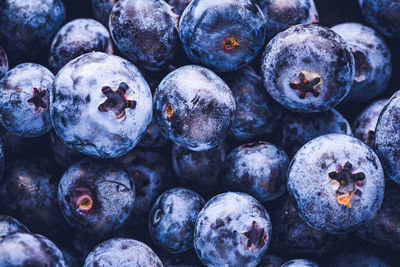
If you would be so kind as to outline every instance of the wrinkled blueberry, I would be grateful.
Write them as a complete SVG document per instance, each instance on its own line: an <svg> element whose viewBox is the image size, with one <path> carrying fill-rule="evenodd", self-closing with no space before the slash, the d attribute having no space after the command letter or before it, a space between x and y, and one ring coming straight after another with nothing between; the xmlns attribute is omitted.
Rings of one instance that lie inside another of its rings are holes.
<svg viewBox="0 0 400 267"><path fill-rule="evenodd" d="M257 266L269 246L271 234L271 224L269 216L264 207L255 198L243 193L228 192L216 196L209 200L200 212L195 227L194 244L196 252L203 264L207 266Z"/></svg>
<svg viewBox="0 0 400 267"><path fill-rule="evenodd" d="M76 19L64 25L57 33L52 42L49 53L49 58L48 62L50 67L54 72L58 72L63 66L73 59L84 54L95 51L104 52L108 54L113 53L111 37L107 29L100 23L92 19Z"/></svg>
<svg viewBox="0 0 400 267"><path fill-rule="evenodd" d="M302 219L316 229L335 234L348 232L374 217L382 202L384 191L384 174L380 161L371 148L356 138L341 134L327 134L314 139L302 147L296 154L289 167L287 188L292 200Z"/></svg>
<svg viewBox="0 0 400 267"><path fill-rule="evenodd" d="M135 187L128 173L121 167L115 163L104 161L88 159L84 159L68 168L61 178L58 188L58 203L65 218L70 225L83 232L95 236L106 236L120 228L132 212L133 204L135 197Z"/></svg>
<svg viewBox="0 0 400 267"><path fill-rule="evenodd" d="M110 239L101 243L89 254L84 263L84 267L108 266L113 267L123 266L154 267L162 267L163 265L161 261L155 253L144 243L131 239L116 238L114 239Z"/></svg>
<svg viewBox="0 0 400 267"><path fill-rule="evenodd" d="M4 75L0 82L0 107L1 123L6 129L14 134L24 137L36 137L47 133L52 127L49 110L49 95L52 88L54 77L52 73L46 68L40 65L32 63L26 63L16 66Z"/></svg>
<svg viewBox="0 0 400 267"><path fill-rule="evenodd" d="M192 61L206 66L216 71L234 71L250 63L257 55L263 46L266 35L266 22L263 13L257 4L252 0L226 0L222 1L202 0L193 0L185 10L181 17L179 24L179 34L185 53Z"/></svg>
<svg viewBox="0 0 400 267"><path fill-rule="evenodd" d="M320 266L310 260L302 259L293 259L295 260L291 260L283 264L281 267L318 267Z"/></svg>
<svg viewBox="0 0 400 267"><path fill-rule="evenodd" d="M0 48L0 79L9 69L8 59L5 51L1 45Z"/></svg>
<svg viewBox="0 0 400 267"><path fill-rule="evenodd" d="M225 160L223 166L223 182L224 186L227 191L238 191L246 193L263 202L269 201L277 198L283 194L286 190L286 177L289 161L287 154L283 150L270 143L261 141L256 143L250 143L242 145L231 151Z"/></svg>
<svg viewBox="0 0 400 267"><path fill-rule="evenodd" d="M113 7L118 1L119 0L91 0L91 5L93 13L95 18L100 21L106 26L108 26L109 19L111 11Z"/></svg>
<svg viewBox="0 0 400 267"><path fill-rule="evenodd" d="M17 232L30 232L28 228L23 224L16 219L10 216L4 215L0 215L0 236L7 235Z"/></svg>
<svg viewBox="0 0 400 267"><path fill-rule="evenodd" d="M343 100L350 90L354 77L354 58L349 47L339 35L327 28L316 25L310 24L308 25L299 25L293 26L275 36L268 44L265 50L262 60L262 69L264 81L264 87L273 98L287 108L297 112L304 112L304 113L325 111L338 104Z"/></svg>
<svg viewBox="0 0 400 267"><path fill-rule="evenodd" d="M387 263L378 255L377 255L376 251L371 249L367 249L363 247L357 249L353 249L337 254L330 262L327 266L330 267L348 266L357 267L389 267L393 266Z"/></svg>
<svg viewBox="0 0 400 267"><path fill-rule="evenodd" d="M79 57L71 61L60 70L55 79L51 99L51 116L55 132L63 141L66 145L88 155L106 158L118 157L128 152L138 143L142 135L151 121L152 113L152 99L150 90L142 75L133 64L119 57L99 52L93 52Z"/></svg>
<svg viewBox="0 0 400 267"><path fill-rule="evenodd" d="M231 125L236 107L234 98L230 89L223 80L210 70L199 66L191 65L179 68L167 75L162 81L155 92L154 99L155 119L163 135L175 142L191 150L198 151L207 150L216 146L223 141Z"/></svg>

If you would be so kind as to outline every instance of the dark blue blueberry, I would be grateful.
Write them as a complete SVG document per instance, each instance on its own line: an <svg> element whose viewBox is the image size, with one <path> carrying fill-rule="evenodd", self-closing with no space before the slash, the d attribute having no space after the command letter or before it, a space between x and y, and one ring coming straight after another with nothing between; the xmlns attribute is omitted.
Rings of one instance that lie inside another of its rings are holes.
<svg viewBox="0 0 400 267"><path fill-rule="evenodd" d="M204 266L199 260L197 256L194 251L191 250L180 254L169 254L165 256L160 255L162 260L163 264L164 267L202 267Z"/></svg>
<svg viewBox="0 0 400 267"><path fill-rule="evenodd" d="M287 188L294 205L298 211L301 218L313 227L318 230L336 234L349 232L374 217L382 202L385 186L383 169L379 160L372 149L356 138L341 134L327 134L314 139L302 147L295 155L289 167Z"/></svg>
<svg viewBox="0 0 400 267"><path fill-rule="evenodd" d="M142 67L152 70L162 69L169 62L178 43L177 22L177 15L173 12L171 7L163 0L120 0L115 5L111 13L109 23L109 28L113 39L116 45L124 56L132 62L138 64Z"/></svg>
<svg viewBox="0 0 400 267"><path fill-rule="evenodd" d="M216 71L234 71L250 63L257 55L262 48L266 37L266 22L263 13L257 4L252 0L227 0L223 1L203 0L193 0L185 10L181 17L179 24L179 34L185 53L192 61L206 66Z"/></svg>
<svg viewBox="0 0 400 267"><path fill-rule="evenodd" d="M236 107L234 98L230 89L222 79L218 77L215 73L205 68L193 65L189 65L180 68L167 75L162 81L155 92L154 99L155 119L163 135L175 142L191 150L198 151L207 150L216 146L223 141L231 125Z"/></svg>
<svg viewBox="0 0 400 267"><path fill-rule="evenodd" d="M54 132L55 131L51 131L50 134L50 141L53 154L54 160L62 169L62 171L63 171L74 163L82 159L85 155L65 145Z"/></svg>
<svg viewBox="0 0 400 267"><path fill-rule="evenodd" d="M163 264L156 254L145 244L136 240L130 239L117 238L113 239L110 239L101 243L89 254L84 263L84 267L108 266L112 267L125 266L150 267L163 267Z"/></svg>
<svg viewBox="0 0 400 267"><path fill-rule="evenodd" d="M286 260L277 256L273 255L269 253L265 253L259 265L257 266L262 267L281 267L284 262L285 264Z"/></svg>
<svg viewBox="0 0 400 267"><path fill-rule="evenodd" d="M319 267L319 265L311 261L304 259L294 259L296 260L291 260L282 265L281 267Z"/></svg>
<svg viewBox="0 0 400 267"><path fill-rule="evenodd" d="M386 176L400 185L400 91L397 91L391 98L388 103L383 109L380 115L376 126L374 143L375 151L382 163Z"/></svg>
<svg viewBox="0 0 400 267"><path fill-rule="evenodd" d="M262 79L255 72L252 68L247 67L233 73L230 73L223 78L231 89L236 103L236 112L230 132L237 141L244 142L250 141L264 136L271 137L273 133L278 126L283 114L281 105L280 105L271 98L265 90Z"/></svg>
<svg viewBox="0 0 400 267"><path fill-rule="evenodd" d="M231 151L225 160L222 168L224 188L228 191L238 191L246 193L263 202L269 201L277 198L283 194L286 190L286 178L289 161L287 154L281 149L270 143L261 141L256 143L250 143L242 145Z"/></svg>
<svg viewBox="0 0 400 267"><path fill-rule="evenodd" d="M95 18L100 21L106 26L108 26L109 19L111 11L113 7L118 1L119 0L91 0L91 4L93 13Z"/></svg>
<svg viewBox="0 0 400 267"><path fill-rule="evenodd" d="M325 266L332 267L350 266L353 267L393 267L383 260L380 255L378 255L375 249L361 247L357 249L352 249L335 255L335 257Z"/></svg>
<svg viewBox="0 0 400 267"><path fill-rule="evenodd" d="M5 51L1 45L0 47L0 79L9 69L8 59Z"/></svg>
<svg viewBox="0 0 400 267"><path fill-rule="evenodd" d="M119 57L99 52L93 52L79 57L71 61L60 70L55 79L51 99L51 117L55 131L66 145L88 155L106 158L118 157L125 154L137 144L151 121L152 115L152 98L150 90L145 80L136 67L128 61Z"/></svg>
<svg viewBox="0 0 400 267"><path fill-rule="evenodd" d="M354 58L348 45L338 34L327 28L316 25L310 24L308 25L299 25L293 26L275 36L268 44L265 50L262 60L262 69L264 81L264 87L273 98L287 108L297 112L304 112L304 113L325 111L338 104L344 99L350 90L354 77Z"/></svg>
<svg viewBox="0 0 400 267"><path fill-rule="evenodd" d="M319 23L319 18L317 10L315 6L314 0L284 0L286 1L278 0L257 0L256 2L258 3L264 14L266 21L267 33L267 37L271 38L280 32L285 30L291 26L299 24Z"/></svg>
<svg viewBox="0 0 400 267"><path fill-rule="evenodd" d="M98 160L84 159L68 168L61 178L58 188L58 203L67 222L75 228L85 233L95 236L103 237L118 230L132 213L135 196L135 187L128 173L120 166L112 162L102 161Z"/></svg>
<svg viewBox="0 0 400 267"><path fill-rule="evenodd" d="M23 266L37 266L60 267L67 267L63 254L52 241L41 235L29 233L17 233L19 232L0 237L0 266L14 267Z"/></svg>
<svg viewBox="0 0 400 267"><path fill-rule="evenodd" d="M17 232L30 232L28 228L23 224L16 219L10 216L4 215L0 215L0 236L7 235Z"/></svg>
<svg viewBox="0 0 400 267"><path fill-rule="evenodd" d="M66 24L58 31L51 44L48 63L50 67L54 72L58 72L63 66L73 59L83 54L95 51L104 52L108 54L113 52L111 36L106 28L102 24L95 20L91 19L76 19Z"/></svg>
<svg viewBox="0 0 400 267"><path fill-rule="evenodd" d="M162 134L155 121L153 120L148 126L143 136L138 144L139 147L150 148L155 148L162 147L168 144L169 140L165 138Z"/></svg>
<svg viewBox="0 0 400 267"><path fill-rule="evenodd" d="M49 103L49 95L53 85L54 76L48 69L40 65L31 63L24 63L13 68L4 75L0 82L0 112L2 125L9 131L14 134L24 137L36 137L44 134L51 130L52 125L50 120Z"/></svg>
<svg viewBox="0 0 400 267"><path fill-rule="evenodd" d="M10 59L17 62L26 61L35 57L42 51L46 49L50 43L53 37L62 25L66 17L64 5L61 0L5 0L0 2L0 35L5 41L4 46Z"/></svg>
<svg viewBox="0 0 400 267"><path fill-rule="evenodd" d="M378 120L379 116L381 112L388 102L388 99L381 99L383 100L378 100L374 102L364 109L358 116L353 123L353 128L354 136L356 137L372 148L373 148L374 144L375 130Z"/></svg>
<svg viewBox="0 0 400 267"><path fill-rule="evenodd" d="M177 13L179 16L182 15L182 14L185 9L189 4L192 0L168 0L169 5L173 8L173 11Z"/></svg>
<svg viewBox="0 0 400 267"><path fill-rule="evenodd" d="M208 201L199 214L195 227L194 244L197 255L204 265L209 266L256 266L261 260L269 245L271 237L271 224L269 216L264 207L255 198L243 193L228 192L216 196Z"/></svg>
<svg viewBox="0 0 400 267"><path fill-rule="evenodd" d="M67 229L67 225L64 220L56 204L57 192L57 182L55 178L48 170L47 166L32 159L33 160L17 160L7 165L2 183L0 189L0 197L3 209L7 214L16 218L26 225L34 232L53 237L62 233Z"/></svg>
<svg viewBox="0 0 400 267"><path fill-rule="evenodd" d="M150 235L154 243L161 248L170 253L181 253L186 251L193 247L193 237L195 224L198 214L206 202L204 200L197 192L183 188L173 188L163 193L154 204L149 215L149 227Z"/></svg>
<svg viewBox="0 0 400 267"><path fill-rule="evenodd" d="M358 23L343 23L330 28L340 35L349 45L355 60L355 75L353 84L349 93L343 103L356 102L365 102L370 100L385 91L391 76L391 54L389 48L384 41L375 30Z"/></svg>
<svg viewBox="0 0 400 267"><path fill-rule="evenodd" d="M182 186L188 187L199 192L205 196L212 196L219 190L220 182L220 170L223 162L226 156L226 150L223 143L209 150L197 152L189 150L181 146L175 144L172 148L172 164L175 175L178 180L178 184Z"/></svg>
<svg viewBox="0 0 400 267"><path fill-rule="evenodd" d="M400 37L400 2L396 0L358 0L362 11L366 20L375 28L381 32L387 37Z"/></svg>
<svg viewBox="0 0 400 267"><path fill-rule="evenodd" d="M281 144L289 155L291 159L299 149L305 144L315 138L325 134L336 133L346 134L352 136L351 126L345 118L338 112L334 109L324 112L311 114L287 113L282 122Z"/></svg>

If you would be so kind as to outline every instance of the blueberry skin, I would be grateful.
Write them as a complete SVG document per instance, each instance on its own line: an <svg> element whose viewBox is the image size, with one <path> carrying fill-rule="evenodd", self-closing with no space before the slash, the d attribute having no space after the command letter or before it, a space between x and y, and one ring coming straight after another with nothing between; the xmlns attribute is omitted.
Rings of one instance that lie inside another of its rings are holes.
<svg viewBox="0 0 400 267"><path fill-rule="evenodd" d="M10 216L6 215L0 215L0 236L7 235L17 232L30 232L28 228L23 224L16 219Z"/></svg>
<svg viewBox="0 0 400 267"><path fill-rule="evenodd" d="M0 47L0 79L9 69L8 58L5 51L1 45Z"/></svg>
<svg viewBox="0 0 400 267"><path fill-rule="evenodd" d="M383 165L386 177L391 179L400 185L400 164L399 166L400 159L399 155L400 147L400 91L397 91L390 99L388 103L381 112L376 126L374 143L375 151L379 157Z"/></svg>
<svg viewBox="0 0 400 267"><path fill-rule="evenodd" d="M193 0L184 11L179 22L179 34L185 53L192 61L206 66L218 72L224 72L237 70L249 64L257 55L264 45L266 34L266 22L263 13L257 4L252 0L233 0L223 1L201 0Z"/></svg>
<svg viewBox="0 0 400 267"><path fill-rule="evenodd" d="M106 158L113 158L125 154L137 144L152 119L152 98L150 90L142 75L135 66L128 61L119 57L99 52L93 52L81 56L71 61L60 70L55 79L50 101L50 112L54 130L66 145L90 156Z"/></svg>
<svg viewBox="0 0 400 267"><path fill-rule="evenodd" d="M0 107L1 123L6 129L12 133L22 137L37 137L49 132L52 126L50 118L49 105L49 95L52 88L54 77L52 73L46 68L40 65L32 63L23 63L15 67L6 73L0 81Z"/></svg>
<svg viewBox="0 0 400 267"><path fill-rule="evenodd" d="M173 11L180 16L181 16L186 7L187 7L192 0L168 0L169 5L173 7Z"/></svg>
<svg viewBox="0 0 400 267"><path fill-rule="evenodd" d="M231 125L236 107L235 101L231 91L224 81L213 72L203 67L193 65L189 65L177 69L166 76L162 81L156 90L154 98L155 119L163 135L174 142L194 151L202 151L210 149L216 146L223 141Z"/></svg>
<svg viewBox="0 0 400 267"><path fill-rule="evenodd" d="M160 70L169 62L178 43L177 20L176 14L172 12L172 8L163 0L138 0L134 1L126 0L121 0L116 3L111 12L109 23L109 28L113 39L116 45L124 56L132 62L140 65L140 66L150 70Z"/></svg>
<svg viewBox="0 0 400 267"><path fill-rule="evenodd" d="M4 40L4 47L11 59L18 62L22 61L26 61L35 57L49 45L53 37L62 25L66 17L64 5L61 0L3 0L0 5L0 35Z"/></svg>
<svg viewBox="0 0 400 267"><path fill-rule="evenodd" d="M315 138L325 134L335 133L346 134L352 136L352 132L351 127L347 120L337 111L334 109L319 113L307 114L291 113L287 113L282 122L281 144L289 155L291 159L299 149L308 142Z"/></svg>
<svg viewBox="0 0 400 267"><path fill-rule="evenodd" d="M118 230L132 213L135 196L135 188L133 182L125 169L115 163L106 161L85 159L74 164L68 168L61 178L58 187L57 201L62 213L69 224L80 231L93 236L104 237ZM87 203L82 202L86 198Z"/></svg>
<svg viewBox="0 0 400 267"><path fill-rule="evenodd" d="M220 185L220 170L226 156L226 150L223 143L209 150L197 152L189 150L181 146L175 144L172 148L172 166L175 174L178 181L179 185L187 187L197 191L206 196L214 196Z"/></svg>
<svg viewBox="0 0 400 267"><path fill-rule="evenodd" d="M261 77L257 75L253 69L249 67L246 67L236 72L227 74L223 78L232 91L236 104L236 110L234 119L230 130L230 134L233 135L234 139L240 142L247 142L262 136L266 136L270 137L278 126L283 114L283 108L268 95L264 88L263 82Z"/></svg>
<svg viewBox="0 0 400 267"><path fill-rule="evenodd" d="M94 17L99 21L103 23L106 26L108 26L109 19L111 11L115 4L119 0L91 0L91 5Z"/></svg>
<svg viewBox="0 0 400 267"><path fill-rule="evenodd" d="M194 245L197 255L204 265L208 266L257 266L269 245L271 233L271 224L269 216L264 207L254 198L244 193L228 192L216 196L209 200L200 212L195 226Z"/></svg>
<svg viewBox="0 0 400 267"><path fill-rule="evenodd" d="M319 267L319 265L311 261L304 259L293 259L295 260L291 260L282 265L281 267Z"/></svg>
<svg viewBox="0 0 400 267"><path fill-rule="evenodd" d="M113 52L111 36L106 28L102 24L95 20L91 19L76 19L66 24L58 31L51 44L48 63L51 69L56 73L66 64L73 59L81 55L94 51L103 52L109 54Z"/></svg>
<svg viewBox="0 0 400 267"><path fill-rule="evenodd" d="M268 142L260 141L258 142L245 144L238 147L231 151L225 160L222 168L224 189L228 191L238 191L246 193L252 196L261 202L266 202L277 198L283 194L286 190L286 175L289 163L289 159L286 153L280 148Z"/></svg>
<svg viewBox="0 0 400 267"><path fill-rule="evenodd" d="M132 239L114 238L115 239L110 239L99 244L87 257L84 264L84 267L107 266L111 267L126 266L130 266L145 267L149 266L154 267L163 267L163 264L156 254L146 244Z"/></svg>
<svg viewBox="0 0 400 267"><path fill-rule="evenodd" d="M373 29L358 23L343 23L330 28L340 35L349 45L355 60L355 75L353 85L343 103L365 102L374 98L385 91L390 80L392 67L391 62L391 54L389 48L381 36Z"/></svg>
<svg viewBox="0 0 400 267"><path fill-rule="evenodd" d="M368 23L378 30L387 37L392 38L400 37L400 4L398 1L386 0L358 0L359 3L364 16Z"/></svg>
<svg viewBox="0 0 400 267"><path fill-rule="evenodd" d="M38 266L61 267L67 267L63 254L52 241L41 235L30 233L21 233L17 232L4 236L0 236L0 266Z"/></svg>
<svg viewBox="0 0 400 267"><path fill-rule="evenodd" d="M165 192L159 197L152 207L148 221L150 235L154 243L161 248L170 253L181 253L186 251L193 247L193 237L195 224L198 214L206 202L204 200L197 192L184 188L174 188Z"/></svg>
<svg viewBox="0 0 400 267"><path fill-rule="evenodd" d="M315 5L314 0L293 0L289 1L271 0L257 0L257 2L263 12L266 20L267 30L267 38L270 39L280 32L281 32L293 25L302 24L319 23L319 16Z"/></svg>
<svg viewBox="0 0 400 267"><path fill-rule="evenodd" d="M330 267L348 266L357 267L389 267L393 266L387 263L379 256L377 254L375 250L363 248L354 249L347 251L342 252L334 257L327 266Z"/></svg>
<svg viewBox="0 0 400 267"><path fill-rule="evenodd" d="M316 25L311 24L307 25L296 25L276 35L267 45L262 58L261 65L264 82L264 86L267 91L274 99L287 108L293 111L305 113L318 112L325 111L340 103L346 96L350 90L354 77L354 58L348 45L339 35L327 28Z"/></svg>
<svg viewBox="0 0 400 267"><path fill-rule="evenodd" d="M383 109L386 105L390 99L381 99L383 100L378 100L374 102L364 109L358 116L353 123L353 127L354 136L356 137L372 148L374 147L375 130L378 120L380 114Z"/></svg>
<svg viewBox="0 0 400 267"><path fill-rule="evenodd" d="M327 134L314 139L302 147L295 155L289 167L287 189L294 205L298 211L301 218L317 230L335 234L339 234L348 232L374 217L382 202L385 187L383 170L380 161L372 149L356 138L341 134Z"/></svg>

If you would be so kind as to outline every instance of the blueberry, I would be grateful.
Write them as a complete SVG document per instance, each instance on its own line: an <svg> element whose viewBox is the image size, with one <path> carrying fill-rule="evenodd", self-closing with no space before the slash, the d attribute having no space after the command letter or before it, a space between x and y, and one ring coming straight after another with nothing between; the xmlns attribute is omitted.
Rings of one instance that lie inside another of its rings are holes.
<svg viewBox="0 0 400 267"><path fill-rule="evenodd" d="M135 190L134 185L128 173L121 167L115 163L104 161L88 159L84 159L68 168L61 178L58 188L58 203L65 218L70 225L84 233L94 236L104 237L119 229L123 224L132 212L135 195Z"/></svg>
<svg viewBox="0 0 400 267"><path fill-rule="evenodd" d="M209 200L200 212L195 227L194 244L196 252L203 264L207 266L256 266L261 260L269 245L271 233L271 224L269 216L264 207L255 199L247 194L241 193L228 192L216 196Z"/></svg>
<svg viewBox="0 0 400 267"><path fill-rule="evenodd" d="M375 249L367 248L363 247L361 248L348 250L341 253L337 255L331 260L327 266L330 267L348 266L357 267L389 267L393 266L387 263L376 253Z"/></svg>
<svg viewBox="0 0 400 267"><path fill-rule="evenodd" d="M384 168L385 174L387 177L393 180L398 184L400 184L400 159L399 155L400 151L400 91L397 91L391 98L388 103L383 109L380 115L376 126L374 144L375 142L375 151L379 157Z"/></svg>
<svg viewBox="0 0 400 267"><path fill-rule="evenodd" d="M349 45L355 60L355 77L350 92L345 99L343 103L354 102L365 102L374 98L385 90L389 82L391 75L391 54L389 48L377 32L371 28L358 23L343 23L330 28L340 35Z"/></svg>
<svg viewBox="0 0 400 267"><path fill-rule="evenodd" d="M263 202L269 201L277 198L283 194L286 190L286 177L289 161L287 154L280 148L270 143L261 141L254 143L249 143L238 147L231 151L225 160L223 166L223 182L224 186L227 191L239 191L244 192Z"/></svg>
<svg viewBox="0 0 400 267"><path fill-rule="evenodd" d="M50 44L51 40L63 23L66 17L64 6L62 0L5 0L0 2L0 35L5 41L4 45L9 57L14 61L19 62L34 58Z"/></svg>
<svg viewBox="0 0 400 267"><path fill-rule="evenodd" d="M231 89L236 103L236 110L234 119L230 131L236 141L245 142L264 136L271 137L274 131L278 126L283 114L281 105L274 101L265 91L261 77L258 76L252 68L246 67L236 72L228 74L223 78Z"/></svg>
<svg viewBox="0 0 400 267"><path fill-rule="evenodd" d="M161 267L163 266L161 261L155 253L145 244L141 242L131 239L116 238L114 239L110 239L101 243L89 254L84 263L84 267L107 266L113 267L124 266L142 266Z"/></svg>
<svg viewBox="0 0 400 267"><path fill-rule="evenodd" d="M281 267L318 267L320 266L311 261L304 259L294 259L296 260L291 260L283 264Z"/></svg>
<svg viewBox="0 0 400 267"><path fill-rule="evenodd" d="M319 18L317 10L315 6L314 0L293 0L289 1L273 0L257 0L258 3L264 14L266 20L267 30L267 37L271 38L280 32L285 30L293 25L302 24L317 23L319 22Z"/></svg>
<svg viewBox="0 0 400 267"><path fill-rule="evenodd" d="M223 72L236 70L250 63L257 55L263 46L266 35L266 22L263 13L257 4L252 0L227 0L223 1L199 0L193 0L185 10L181 17L179 24L179 34L185 53L192 61L206 66L216 71Z"/></svg>
<svg viewBox="0 0 400 267"><path fill-rule="evenodd" d="M193 236L195 223L199 212L205 203L204 199L196 192L185 188L173 188L163 193L154 204L151 210L149 218L149 227L150 235L154 243L163 249L171 253L181 253L186 251L193 247Z"/></svg>
<svg viewBox="0 0 400 267"><path fill-rule="evenodd" d="M23 224L16 219L10 216L4 215L0 215L0 236L7 235L17 232L30 232L28 228Z"/></svg>
<svg viewBox="0 0 400 267"><path fill-rule="evenodd" d="M167 75L162 81L155 92L154 99L155 119L163 135L175 142L191 150L198 151L207 150L216 146L223 141L231 125L236 107L234 98L230 89L223 80L211 71L205 68L193 65L189 65L180 68Z"/></svg>
<svg viewBox="0 0 400 267"><path fill-rule="evenodd" d="M364 16L368 23L381 32L387 37L400 37L400 2L391 0L358 0L359 3Z"/></svg>
<svg viewBox="0 0 400 267"><path fill-rule="evenodd" d="M12 162L7 165L2 183L0 189L0 197L3 209L7 214L16 218L29 227L32 231L52 237L57 236L67 230L67 226L56 204L57 185L54 176L48 170L45 164L37 162L33 160L17 160Z"/></svg>
<svg viewBox="0 0 400 267"><path fill-rule="evenodd" d="M351 126L348 122L339 112L334 109L325 112L310 114L287 113L282 122L282 126L281 143L291 158L292 158L299 149L306 143L319 136L326 134L335 133L346 134L352 136Z"/></svg>
<svg viewBox="0 0 400 267"><path fill-rule="evenodd" d="M170 4L173 8L173 9L179 16L182 15L182 14L185 9L189 4L192 0L168 0L169 6Z"/></svg>
<svg viewBox="0 0 400 267"><path fill-rule="evenodd" d="M168 144L169 142L161 133L161 132L156 123L153 118L153 120L148 126L142 138L138 144L138 146L146 148L157 148L162 147Z"/></svg>
<svg viewBox="0 0 400 267"><path fill-rule="evenodd" d="M105 26L108 26L109 19L111 11L113 7L118 0L91 0L91 5L94 17L98 20L102 22Z"/></svg>
<svg viewBox="0 0 400 267"><path fill-rule="evenodd" d="M47 69L40 65L32 63L25 63L17 66L12 69L4 75L0 82L0 89L1 93L0 102L1 123L6 129L14 134L24 137L36 137L47 133L52 127L50 118L49 107L49 96L52 86L54 78L53 74Z"/></svg>
<svg viewBox="0 0 400 267"><path fill-rule="evenodd" d="M81 55L94 51L104 52L108 54L113 53L111 37L107 29L100 23L92 19L76 19L66 24L58 31L51 44L48 63L50 67L54 72L58 72L63 66L73 59Z"/></svg>
<svg viewBox="0 0 400 267"><path fill-rule="evenodd" d="M63 143L54 132L55 131L51 131L50 134L50 139L54 160L62 170L63 171L71 165L76 162L80 160L84 157L84 154L80 153L74 149L70 148Z"/></svg>
<svg viewBox="0 0 400 267"><path fill-rule="evenodd" d="M264 81L264 87L273 98L285 107L294 111L307 113L312 112L320 112L325 111L338 104L344 99L350 90L354 77L354 58L348 45L339 35L327 28L321 26L309 24L311 25L299 25L293 26L275 36L268 44L265 50L262 60L262 69Z"/></svg>
<svg viewBox="0 0 400 267"><path fill-rule="evenodd" d="M133 64L119 57L99 52L93 52L79 57L71 61L60 70L55 79L51 99L51 117L55 131L66 145L88 155L106 158L118 157L126 153L135 146L151 121L152 115L152 99L150 90L142 75Z"/></svg>
<svg viewBox="0 0 400 267"><path fill-rule="evenodd" d="M162 69L170 60L178 41L177 24L177 16L172 12L172 8L163 0L138 0L134 1L126 0L120 0L115 5L111 13L109 23L109 27L113 40L123 55L131 61L147 69L154 70Z"/></svg>
<svg viewBox="0 0 400 267"><path fill-rule="evenodd" d="M226 150L223 143L209 150L197 152L189 150L181 146L175 144L172 148L172 165L177 179L180 185L190 188L199 192L205 196L213 195L218 189L220 185L220 170L223 162L226 156Z"/></svg>
<svg viewBox="0 0 400 267"><path fill-rule="evenodd" d="M5 51L1 45L0 47L0 79L9 69L8 58Z"/></svg>
<svg viewBox="0 0 400 267"><path fill-rule="evenodd" d="M349 232L374 217L382 202L384 191L384 173L379 159L369 147L356 138L341 134L327 134L314 139L302 147L295 155L289 167L287 188L292 200L302 219L318 230L336 234Z"/></svg>
<svg viewBox="0 0 400 267"><path fill-rule="evenodd" d="M381 112L388 102L388 99L376 100L361 112L355 120L353 126L354 136L356 137L372 148L373 148L374 144L375 130L378 120L379 116Z"/></svg>

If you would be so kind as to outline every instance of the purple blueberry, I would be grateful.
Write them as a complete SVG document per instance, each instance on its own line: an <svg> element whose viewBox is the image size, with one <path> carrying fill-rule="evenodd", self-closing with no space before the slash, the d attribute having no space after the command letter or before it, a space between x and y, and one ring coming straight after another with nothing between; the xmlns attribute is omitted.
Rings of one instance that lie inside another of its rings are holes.
<svg viewBox="0 0 400 267"><path fill-rule="evenodd" d="M336 234L349 232L374 217L382 202L385 186L383 169L378 158L372 149L356 138L341 134L327 134L314 139L302 147L295 155L289 167L287 188L294 205L298 211L301 218L313 227L318 230Z"/></svg>
<svg viewBox="0 0 400 267"><path fill-rule="evenodd" d="M4 215L0 215L0 236L7 235L17 232L30 232L28 228L23 224L16 219L10 216Z"/></svg>
<svg viewBox="0 0 400 267"><path fill-rule="evenodd" d="M303 259L293 259L295 260L291 260L283 264L281 267L319 267L319 265L309 260Z"/></svg>
<svg viewBox="0 0 400 267"><path fill-rule="evenodd" d="M142 75L133 64L119 57L99 52L93 52L79 57L71 61L60 70L55 79L52 92L50 113L55 131L66 145L88 155L105 158L113 158L125 154L137 144L151 121L152 113L152 99L150 90Z"/></svg>
<svg viewBox="0 0 400 267"><path fill-rule="evenodd" d="M5 51L1 45L0 47L0 79L9 69L8 59Z"/></svg>
<svg viewBox="0 0 400 267"><path fill-rule="evenodd" d="M264 81L264 87L273 98L288 109L298 112L308 113L325 111L340 103L346 96L350 90L354 77L354 58L348 45L338 34L327 28L316 25L311 24L307 25L299 25L293 26L275 36L268 44L265 50L262 60L262 69Z"/></svg>

